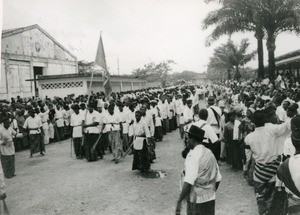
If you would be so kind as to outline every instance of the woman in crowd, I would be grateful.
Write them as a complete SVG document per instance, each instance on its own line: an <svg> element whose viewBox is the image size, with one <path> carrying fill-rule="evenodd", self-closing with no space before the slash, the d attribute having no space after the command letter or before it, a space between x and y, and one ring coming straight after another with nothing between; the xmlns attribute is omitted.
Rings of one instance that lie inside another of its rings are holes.
<svg viewBox="0 0 300 215"><path fill-rule="evenodd" d="M14 129L12 129L10 125L11 125L10 119L6 118L3 122L3 126L0 130L0 143L1 159L4 175L7 178L11 178L15 176L15 149L14 145L13 140L17 133Z"/></svg>

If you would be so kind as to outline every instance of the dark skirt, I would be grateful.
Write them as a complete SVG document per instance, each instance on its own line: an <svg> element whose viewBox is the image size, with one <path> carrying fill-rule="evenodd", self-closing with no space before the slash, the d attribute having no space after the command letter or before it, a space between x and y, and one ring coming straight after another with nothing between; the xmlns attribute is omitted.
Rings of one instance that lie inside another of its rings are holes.
<svg viewBox="0 0 300 215"><path fill-rule="evenodd" d="M171 131L175 130L174 125L174 118L170 118L172 119L169 119L169 132L173 132Z"/></svg>
<svg viewBox="0 0 300 215"><path fill-rule="evenodd" d="M179 126L179 131L181 139L185 138L184 137L184 126L185 125L181 124Z"/></svg>
<svg viewBox="0 0 300 215"><path fill-rule="evenodd" d="M1 155L1 162L3 170L4 175L6 178L10 178L14 176L15 174L15 155Z"/></svg>
<svg viewBox="0 0 300 215"><path fill-rule="evenodd" d="M122 140L123 146L123 150L125 153L128 149L130 145L129 144L129 140L128 133L124 134L122 134Z"/></svg>
<svg viewBox="0 0 300 215"><path fill-rule="evenodd" d="M82 138L78 137L80 138L73 138L74 149L76 157L78 158L82 158L84 156L82 142Z"/></svg>
<svg viewBox="0 0 300 215"><path fill-rule="evenodd" d="M146 140L144 140L143 145L143 146L142 150L134 150L133 162L132 169L133 170L140 170L142 172L148 171L150 168L150 163L148 149L147 145Z"/></svg>
<svg viewBox="0 0 300 215"><path fill-rule="evenodd" d="M234 164L233 163L233 141L228 141L226 144L226 149L227 159L227 163L230 165Z"/></svg>
<svg viewBox="0 0 300 215"><path fill-rule="evenodd" d="M43 143L41 139L41 134L30 134L29 136L30 146L30 150L31 154L32 154L36 153L40 151L40 152L44 151L44 147Z"/></svg>
<svg viewBox="0 0 300 215"><path fill-rule="evenodd" d="M170 127L170 121L167 117L166 122L166 129L167 133L170 133L171 132Z"/></svg>
<svg viewBox="0 0 300 215"><path fill-rule="evenodd" d="M88 162L89 161L95 161L99 158L98 157L96 150L92 152L92 148L96 142L98 138L99 135L97 134L85 134L84 148L85 156Z"/></svg>
<svg viewBox="0 0 300 215"><path fill-rule="evenodd" d="M232 167L237 170L242 170L242 154L241 152L240 141L236 140L233 140L233 162Z"/></svg>
<svg viewBox="0 0 300 215"><path fill-rule="evenodd" d="M211 150L215 157L217 161L220 159L220 142L216 142L218 143L202 143L205 147Z"/></svg>
<svg viewBox="0 0 300 215"><path fill-rule="evenodd" d="M107 133L103 133L101 136L99 141L96 147L97 152L100 157L102 157L105 153L106 148L107 150L108 144L108 137Z"/></svg>
<svg viewBox="0 0 300 215"><path fill-rule="evenodd" d="M256 195L256 199L258 208L258 214L261 215L265 214L269 214L270 211L273 198L275 189L275 182L263 183L258 182L254 181L254 190Z"/></svg>
<svg viewBox="0 0 300 215"><path fill-rule="evenodd" d="M163 131L161 126L157 126L156 128L155 126L155 131L154 135L155 139L161 141L163 138Z"/></svg>
<svg viewBox="0 0 300 215"><path fill-rule="evenodd" d="M148 146L147 144L148 148L149 158L150 162L154 162L152 161L156 159L155 146L156 148L155 141L153 138L150 138L148 141Z"/></svg>
<svg viewBox="0 0 300 215"><path fill-rule="evenodd" d="M214 215L215 213L215 200L211 200L211 201L200 203L196 203L198 204L187 202L187 215Z"/></svg>
<svg viewBox="0 0 300 215"><path fill-rule="evenodd" d="M162 122L162 127L163 135L166 135L167 131L167 123L168 119L163 119Z"/></svg>
<svg viewBox="0 0 300 215"><path fill-rule="evenodd" d="M28 149L30 147L29 140L29 134L26 132L21 133L23 134L22 142L21 149Z"/></svg>
<svg viewBox="0 0 300 215"><path fill-rule="evenodd" d="M63 141L61 140L64 140L65 133L65 129L64 126L62 127L56 127L57 131L57 138L56 136L57 140Z"/></svg>
<svg viewBox="0 0 300 215"><path fill-rule="evenodd" d="M105 150L109 147L108 133L102 133L102 135L100 139L101 150L104 155Z"/></svg>

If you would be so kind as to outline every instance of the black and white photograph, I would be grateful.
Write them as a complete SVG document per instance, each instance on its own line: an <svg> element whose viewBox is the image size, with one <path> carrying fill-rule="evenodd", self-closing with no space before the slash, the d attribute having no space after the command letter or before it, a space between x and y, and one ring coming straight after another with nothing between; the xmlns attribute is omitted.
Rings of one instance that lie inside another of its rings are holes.
<svg viewBox="0 0 300 215"><path fill-rule="evenodd" d="M300 215L300 0L68 0L0 0L1 59L0 76L0 215Z"/></svg>

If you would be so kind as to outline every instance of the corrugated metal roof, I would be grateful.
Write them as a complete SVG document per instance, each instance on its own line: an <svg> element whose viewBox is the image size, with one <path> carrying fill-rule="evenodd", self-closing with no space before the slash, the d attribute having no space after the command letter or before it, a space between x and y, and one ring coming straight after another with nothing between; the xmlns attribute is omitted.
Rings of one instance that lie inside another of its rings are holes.
<svg viewBox="0 0 300 215"><path fill-rule="evenodd" d="M279 56L275 58L275 61L280 61L290 58L298 56L300 56L300 49L290 52L287 53Z"/></svg>

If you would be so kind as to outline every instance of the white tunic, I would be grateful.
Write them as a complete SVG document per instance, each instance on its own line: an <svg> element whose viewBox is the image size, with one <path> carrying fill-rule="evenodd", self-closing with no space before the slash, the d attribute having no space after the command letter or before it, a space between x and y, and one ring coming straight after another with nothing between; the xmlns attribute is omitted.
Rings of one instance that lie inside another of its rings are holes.
<svg viewBox="0 0 300 215"><path fill-rule="evenodd" d="M70 123L73 128L73 138L78 138L82 137L82 126L83 120L84 120L82 115L81 114L77 114L75 113L71 115L71 118Z"/></svg>

